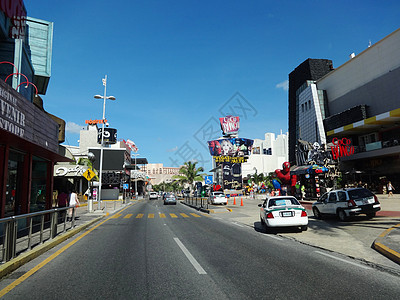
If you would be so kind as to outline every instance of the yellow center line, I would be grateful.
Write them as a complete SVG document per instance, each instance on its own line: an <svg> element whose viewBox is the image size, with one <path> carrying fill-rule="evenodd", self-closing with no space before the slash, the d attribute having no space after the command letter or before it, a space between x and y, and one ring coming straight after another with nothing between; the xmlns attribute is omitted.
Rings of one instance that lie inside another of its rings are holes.
<svg viewBox="0 0 400 300"><path fill-rule="evenodd" d="M185 218L188 218L189 216L184 213L181 213L179 214Z"/></svg>
<svg viewBox="0 0 400 300"><path fill-rule="evenodd" d="M176 215L172 213L170 213L170 216L173 218L178 218L177 215Z"/></svg>
<svg viewBox="0 0 400 300"><path fill-rule="evenodd" d="M154 218L154 214L150 214L149 213L148 218Z"/></svg>
<svg viewBox="0 0 400 300"><path fill-rule="evenodd" d="M134 215L132 214L127 214L124 218L125 219L130 218Z"/></svg>
<svg viewBox="0 0 400 300"><path fill-rule="evenodd" d="M145 215L143 214L139 214L135 217L137 218L141 218Z"/></svg>
<svg viewBox="0 0 400 300"><path fill-rule="evenodd" d="M190 213L192 216L197 217L202 217L194 213Z"/></svg>
<svg viewBox="0 0 400 300"><path fill-rule="evenodd" d="M0 298L9 292L24 281L43 267L48 263L54 259L59 255L72 246L87 235L100 226L109 220L113 218L113 215L90 229L86 232L79 236L63 247L54 253L42 262L37 265L20 277L6 287L0 291ZM128 206L120 211L121 212L130 207L131 205Z"/></svg>

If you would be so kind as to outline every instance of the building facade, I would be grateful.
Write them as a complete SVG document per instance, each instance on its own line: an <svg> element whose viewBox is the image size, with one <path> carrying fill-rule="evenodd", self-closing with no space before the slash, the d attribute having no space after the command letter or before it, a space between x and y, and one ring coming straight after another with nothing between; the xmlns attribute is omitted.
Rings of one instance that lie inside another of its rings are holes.
<svg viewBox="0 0 400 300"><path fill-rule="evenodd" d="M274 133L265 133L265 140L255 139L253 144L252 153L246 162L242 164L242 171L243 177L247 177L257 172L258 174L263 173L267 175L268 173L273 172L277 169L281 169L284 162L288 160L288 134L282 134L282 131L276 138Z"/></svg>
<svg viewBox="0 0 400 300"><path fill-rule="evenodd" d="M297 115L289 113L289 118L294 117L289 124L299 124L299 132L298 137L311 143L319 140L323 143L322 132L325 132L326 143L332 147L343 146L338 153L339 168L343 175L346 183L361 181L367 183L373 190L381 192L387 181L391 181L400 186L400 87L398 83L400 79L400 28L378 42L372 45L358 55L353 54L347 62L334 70L333 68L318 78L309 78L303 83L305 87L301 90L294 85L290 88L299 95L296 107ZM347 149L351 147L355 151L348 153ZM296 75L297 67L290 75ZM311 113L316 117L310 118Z"/></svg>
<svg viewBox="0 0 400 300"><path fill-rule="evenodd" d="M156 185L162 183L162 182L169 183L173 181L174 181L173 175L179 175L180 173L179 172L180 168L172 167L166 167L161 163L151 163L146 165L142 168L142 172L143 172L148 176L151 181L151 185Z"/></svg>
<svg viewBox="0 0 400 300"><path fill-rule="evenodd" d="M40 96L46 93L48 80L50 76L52 33L52 23L35 19L27 18L27 13L23 1L18 1L11 9L0 6L0 152L0 217L4 217L38 211L51 208L53 204L53 166L58 161L71 161L59 152L59 143L64 141L64 121L46 112L43 108L43 102ZM40 68L41 58L45 58L44 68ZM43 31L39 34L37 30L40 22ZM12 2L4 1L5 7Z"/></svg>

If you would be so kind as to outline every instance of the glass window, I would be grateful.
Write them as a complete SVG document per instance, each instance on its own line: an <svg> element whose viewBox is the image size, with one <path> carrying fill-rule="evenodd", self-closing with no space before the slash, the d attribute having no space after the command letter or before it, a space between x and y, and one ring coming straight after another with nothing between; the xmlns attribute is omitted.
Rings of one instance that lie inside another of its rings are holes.
<svg viewBox="0 0 400 300"><path fill-rule="evenodd" d="M23 170L24 154L10 150L9 154L7 175L6 190L6 197L5 206L4 217L12 216L21 213L21 191L23 179Z"/></svg>
<svg viewBox="0 0 400 300"><path fill-rule="evenodd" d="M338 192L338 196L339 200L337 201L346 201L346 192L342 191L340 191Z"/></svg>
<svg viewBox="0 0 400 300"><path fill-rule="evenodd" d="M336 202L337 198L336 194L337 193L334 192L330 193L328 202L329 201L330 202Z"/></svg>
<svg viewBox="0 0 400 300"><path fill-rule="evenodd" d="M48 162L42 159L37 157L33 157L32 166L32 172L31 193L30 208L30 212L41 211L46 209L46 193L47 171L47 164Z"/></svg>

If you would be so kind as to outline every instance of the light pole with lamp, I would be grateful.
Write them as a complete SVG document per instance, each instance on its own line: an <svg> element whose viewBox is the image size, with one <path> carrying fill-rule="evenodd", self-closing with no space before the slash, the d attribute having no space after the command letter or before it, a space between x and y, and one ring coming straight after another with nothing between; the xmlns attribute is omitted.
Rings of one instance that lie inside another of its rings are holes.
<svg viewBox="0 0 400 300"><path fill-rule="evenodd" d="M100 160L99 181L98 210L102 209L101 208L102 185L102 180L103 160L103 153L104 135L105 115L105 110L106 100L115 100L117 99L113 96L106 96L107 80L107 75L104 76L106 77L102 80L104 87L104 94L103 96L99 95L95 95L94 98L97 99L103 99L103 115L102 122L101 141Z"/></svg>
<svg viewBox="0 0 400 300"><path fill-rule="evenodd" d="M137 153L131 155L135 156L135 199L136 201L138 196L137 189L137 182L138 178L137 165L137 159L136 159L139 154Z"/></svg>

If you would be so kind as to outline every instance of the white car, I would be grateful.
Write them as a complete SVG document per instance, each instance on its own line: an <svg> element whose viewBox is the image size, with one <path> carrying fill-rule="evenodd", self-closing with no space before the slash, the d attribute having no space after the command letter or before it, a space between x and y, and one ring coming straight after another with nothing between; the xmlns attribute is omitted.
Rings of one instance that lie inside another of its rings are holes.
<svg viewBox="0 0 400 300"><path fill-rule="evenodd" d="M295 197L291 196L275 196L266 199L263 204L259 204L260 210L260 219L263 226L266 226L267 230L271 228L282 227L299 227L302 231L306 231L308 228L308 216L306 210L298 201Z"/></svg>
<svg viewBox="0 0 400 300"><path fill-rule="evenodd" d="M227 205L228 200L227 199L227 198L223 192L212 192L209 198L209 204L222 204Z"/></svg>
<svg viewBox="0 0 400 300"><path fill-rule="evenodd" d="M150 191L149 196L150 201L152 199L156 199L157 201L158 197L158 193L156 192L151 192Z"/></svg>

